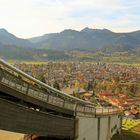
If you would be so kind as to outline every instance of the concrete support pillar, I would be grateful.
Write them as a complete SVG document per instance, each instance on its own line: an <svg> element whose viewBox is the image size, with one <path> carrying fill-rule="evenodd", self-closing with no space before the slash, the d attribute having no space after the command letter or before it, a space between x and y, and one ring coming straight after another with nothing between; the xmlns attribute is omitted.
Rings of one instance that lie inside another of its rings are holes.
<svg viewBox="0 0 140 140"><path fill-rule="evenodd" d="M96 116L90 116L79 114L80 115L76 116L75 127L75 140L97 140L97 133L98 123L98 119L94 117Z"/></svg>
<svg viewBox="0 0 140 140"><path fill-rule="evenodd" d="M122 124L122 118L123 120L121 113L119 117L120 117L120 123L119 134L121 134Z"/></svg>
<svg viewBox="0 0 140 140"><path fill-rule="evenodd" d="M111 133L110 135L111 131L110 133L111 127L111 117L109 115L108 120L108 129L107 140L111 140Z"/></svg>
<svg viewBox="0 0 140 140"><path fill-rule="evenodd" d="M100 124L101 126L100 120L100 116L98 119L97 132L97 136L98 140L100 140Z"/></svg>
<svg viewBox="0 0 140 140"><path fill-rule="evenodd" d="M75 130L75 140L111 140L111 137L118 132L121 126L120 125L120 117L118 117L118 114L114 115L102 116L88 116L84 114L78 114L76 117Z"/></svg>
<svg viewBox="0 0 140 140"><path fill-rule="evenodd" d="M78 117L75 121L74 130L75 128L74 133L74 140L77 140L79 131L79 120Z"/></svg>

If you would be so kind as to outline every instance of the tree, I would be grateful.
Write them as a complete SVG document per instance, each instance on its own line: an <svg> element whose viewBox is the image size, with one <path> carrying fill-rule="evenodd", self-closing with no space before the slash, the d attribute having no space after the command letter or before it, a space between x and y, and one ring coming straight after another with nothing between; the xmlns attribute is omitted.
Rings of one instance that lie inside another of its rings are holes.
<svg viewBox="0 0 140 140"><path fill-rule="evenodd" d="M138 88L137 84L132 84L130 87L130 91L133 95L134 94L137 92Z"/></svg>
<svg viewBox="0 0 140 140"><path fill-rule="evenodd" d="M59 83L55 80L53 84L53 87L59 90L60 90L60 88Z"/></svg>
<svg viewBox="0 0 140 140"><path fill-rule="evenodd" d="M89 81L87 85L87 90L93 90L93 82L91 81Z"/></svg>

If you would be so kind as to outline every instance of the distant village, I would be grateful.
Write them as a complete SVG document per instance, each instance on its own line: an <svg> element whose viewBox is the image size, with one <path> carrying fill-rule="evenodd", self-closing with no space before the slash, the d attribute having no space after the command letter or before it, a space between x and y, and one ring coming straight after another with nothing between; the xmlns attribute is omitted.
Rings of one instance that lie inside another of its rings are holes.
<svg viewBox="0 0 140 140"><path fill-rule="evenodd" d="M51 86L68 94L70 94L79 98L99 104L104 107L109 106L116 106L124 110L124 115L131 118L140 118L140 67L138 66L134 66L114 64L102 64L73 62L49 62L45 64L14 64L16 67L38 79L47 84Z"/></svg>

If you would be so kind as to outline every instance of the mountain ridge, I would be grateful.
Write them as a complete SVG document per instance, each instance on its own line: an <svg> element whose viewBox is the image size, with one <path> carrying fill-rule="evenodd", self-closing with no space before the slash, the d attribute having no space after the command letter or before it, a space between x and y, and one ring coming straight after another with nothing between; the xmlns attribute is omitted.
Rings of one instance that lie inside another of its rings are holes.
<svg viewBox="0 0 140 140"><path fill-rule="evenodd" d="M140 61L138 58L139 57L140 47L140 30L132 32L126 33L115 33L107 29L92 29L87 27L79 31L68 29L64 30L58 33L52 33L27 39L25 39L19 38L14 35L10 33L5 29L0 29L0 57L7 59L11 59L38 60L86 60L90 61L95 60L99 61L106 60L114 61L118 61L118 59L116 60L116 57L120 57L124 56L125 57L124 61L131 61L130 57L134 60ZM121 60L119 61L122 61L122 57ZM112 60L109 59L111 58Z"/></svg>
<svg viewBox="0 0 140 140"><path fill-rule="evenodd" d="M30 47L34 45L27 39L24 39L16 37L16 36L11 33L9 33L6 29L2 28L1 30L0 28L0 43L4 44L5 45L14 45L19 46Z"/></svg>
<svg viewBox="0 0 140 140"><path fill-rule="evenodd" d="M63 30L63 31L59 33L47 34L40 36L38 42L37 40L35 41L36 37L34 38L32 38L28 39L32 42L33 41L36 42L41 48L58 49L63 50L63 49L67 50L76 49L82 49L89 50L96 49L104 47L108 45L121 44L132 46L139 46L140 42L140 37L139 39L140 31L136 31L127 33L116 33L111 31L107 29L92 29L87 27L79 31L78 31L70 29ZM86 45L86 49L85 47Z"/></svg>

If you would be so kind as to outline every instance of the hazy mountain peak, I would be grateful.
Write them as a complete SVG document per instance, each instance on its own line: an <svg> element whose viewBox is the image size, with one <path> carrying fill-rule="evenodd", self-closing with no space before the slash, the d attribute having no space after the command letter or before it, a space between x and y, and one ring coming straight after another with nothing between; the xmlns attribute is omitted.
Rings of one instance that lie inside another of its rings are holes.
<svg viewBox="0 0 140 140"><path fill-rule="evenodd" d="M88 27L85 27L85 28L80 31L83 32L89 32L93 31L93 29Z"/></svg>
<svg viewBox="0 0 140 140"><path fill-rule="evenodd" d="M112 32L112 31L105 28L101 30L105 31L103 32Z"/></svg>
<svg viewBox="0 0 140 140"><path fill-rule="evenodd" d="M71 29L66 29L61 32L59 33L63 33L72 32L78 32L78 31Z"/></svg>
<svg viewBox="0 0 140 140"><path fill-rule="evenodd" d="M5 28L1 28L0 31L1 34L8 34L9 33Z"/></svg>
<svg viewBox="0 0 140 140"><path fill-rule="evenodd" d="M5 45L9 45L24 46L32 46L31 42L29 42L29 40L19 38L12 34L7 31L6 29L2 28L0 30L0 43L4 44Z"/></svg>
<svg viewBox="0 0 140 140"><path fill-rule="evenodd" d="M80 31L83 32L105 32L107 33L112 32L110 30L106 29L94 29L87 27L86 27Z"/></svg>
<svg viewBox="0 0 140 140"><path fill-rule="evenodd" d="M4 28L0 28L0 30L7 30Z"/></svg>

